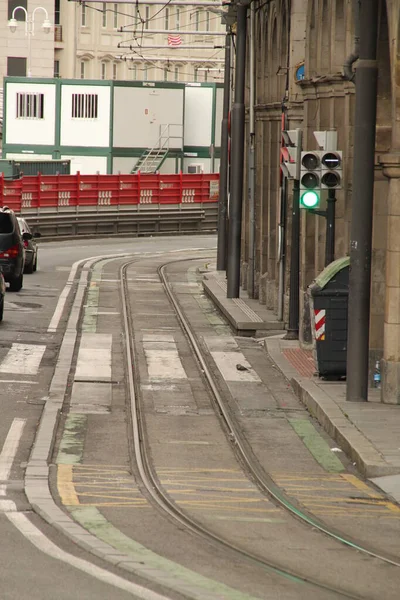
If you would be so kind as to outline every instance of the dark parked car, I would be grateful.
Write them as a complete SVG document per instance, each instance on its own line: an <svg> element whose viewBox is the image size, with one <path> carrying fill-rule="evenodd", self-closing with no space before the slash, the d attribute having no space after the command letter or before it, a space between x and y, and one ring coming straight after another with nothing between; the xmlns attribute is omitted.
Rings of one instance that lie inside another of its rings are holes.
<svg viewBox="0 0 400 600"><path fill-rule="evenodd" d="M3 319L4 305L4 298L6 290L6 286L3 274L0 270L0 321L4 320Z"/></svg>
<svg viewBox="0 0 400 600"><path fill-rule="evenodd" d="M23 274L25 262L25 249L23 241L31 239L31 234L26 232L21 235L20 227L14 212L7 207L5 207L0 210L0 268L3 274L5 281L8 282L11 291L20 291L23 284Z"/></svg>
<svg viewBox="0 0 400 600"><path fill-rule="evenodd" d="M25 219L18 217L17 218L22 236L26 233L30 234L31 238L23 240L25 248L25 265L24 272L29 274L35 272L37 269L37 261L38 251L37 244L35 238L41 237L41 234L39 232L33 233Z"/></svg>

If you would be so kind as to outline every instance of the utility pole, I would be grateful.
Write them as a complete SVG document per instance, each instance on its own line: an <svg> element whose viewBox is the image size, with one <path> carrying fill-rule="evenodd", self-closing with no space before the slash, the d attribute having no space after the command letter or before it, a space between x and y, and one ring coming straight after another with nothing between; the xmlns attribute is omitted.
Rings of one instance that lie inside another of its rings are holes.
<svg viewBox="0 0 400 600"><path fill-rule="evenodd" d="M377 91L378 68L377 63L377 28L380 3L373 0L363 0L360 4L360 44L359 59L356 69L355 134L354 147L353 188L350 251L350 273L348 315L347 372L347 401L368 401L369 332L370 318L370 297L374 176Z"/></svg>
<svg viewBox="0 0 400 600"><path fill-rule="evenodd" d="M249 298L255 298L255 266L256 222L255 191L255 112L254 108L255 102L255 46L256 42L255 37L255 5L253 1L250 6L250 15L249 64L249 128L248 151L248 195L249 217L248 259L248 270L247 287Z"/></svg>
<svg viewBox="0 0 400 600"><path fill-rule="evenodd" d="M300 186L299 179L295 178L293 184L292 220L291 241L290 278L289 301L289 319L287 333L284 339L293 340L297 340L299 336L299 311L300 261Z"/></svg>
<svg viewBox="0 0 400 600"><path fill-rule="evenodd" d="M242 211L244 170L245 104L244 105L245 85L246 37L247 27L247 4L238 2L237 7L236 63L235 76L235 95L231 113L232 118L231 129L232 148L231 153L231 170L232 174L229 211L228 259L227 264L227 298L238 298L240 287L240 267L241 245Z"/></svg>
<svg viewBox="0 0 400 600"><path fill-rule="evenodd" d="M294 147L295 163L295 169L293 183L292 203L291 240L290 267L289 311L289 315L287 333L284 339L293 340L297 340L299 335L299 309L300 265L300 165L300 160L302 145L302 131L298 128L295 132L295 143L288 137ZM285 139L285 132L282 133Z"/></svg>
<svg viewBox="0 0 400 600"><path fill-rule="evenodd" d="M228 206L228 173L229 169L228 158L228 144L229 138L228 123L230 104L230 81L231 59L231 37L228 26L225 45L224 95L223 100L223 115L221 127L221 149L220 172L220 185L218 211L218 228L217 251L217 270L222 271L226 271L227 255L226 257L228 216L227 212Z"/></svg>

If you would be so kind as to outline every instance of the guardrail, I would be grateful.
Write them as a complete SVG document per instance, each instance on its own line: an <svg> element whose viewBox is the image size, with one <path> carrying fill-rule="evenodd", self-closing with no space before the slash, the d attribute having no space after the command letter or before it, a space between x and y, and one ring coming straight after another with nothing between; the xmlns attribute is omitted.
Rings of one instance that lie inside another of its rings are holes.
<svg viewBox="0 0 400 600"><path fill-rule="evenodd" d="M42 236L79 235L100 235L130 233L136 235L215 231L217 227L219 180L218 174L169 174L83 175L79 174L73 175L63 175L26 177L13 181L0 177L0 198L2 206L7 206L25 218Z"/></svg>

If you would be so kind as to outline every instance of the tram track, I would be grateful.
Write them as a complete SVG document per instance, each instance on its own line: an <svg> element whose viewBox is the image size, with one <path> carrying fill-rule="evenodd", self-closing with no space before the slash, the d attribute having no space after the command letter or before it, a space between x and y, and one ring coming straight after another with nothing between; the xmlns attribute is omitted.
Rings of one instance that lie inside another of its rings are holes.
<svg viewBox="0 0 400 600"><path fill-rule="evenodd" d="M130 366L127 370L134 459L142 482L148 495L156 506L181 526L209 542L222 548L243 560L249 561L265 570L296 582L335 594L341 597L355 599L360 597L339 587L331 586L250 552L226 539L202 524L181 508L173 501L160 483L151 461L149 453L149 446L141 403L139 369L135 368L137 360L135 336L131 313L129 309L129 286L127 272L133 261L127 261L120 268L120 279L126 358L126 364ZM165 272L168 265L179 262L187 262L191 258L170 261L158 267L158 273L165 292L195 356L200 370L212 395L215 411L222 421L229 440L234 440L234 449L241 465L262 492L277 505L308 526L357 551L396 567L400 567L400 562L371 550L331 529L293 504L256 461L233 415L224 401L194 332L179 304L167 279Z"/></svg>

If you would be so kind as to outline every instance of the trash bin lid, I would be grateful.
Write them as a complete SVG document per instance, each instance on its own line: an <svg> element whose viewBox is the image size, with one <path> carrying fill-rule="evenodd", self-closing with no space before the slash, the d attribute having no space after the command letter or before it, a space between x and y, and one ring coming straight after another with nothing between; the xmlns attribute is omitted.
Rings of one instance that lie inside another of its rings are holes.
<svg viewBox="0 0 400 600"><path fill-rule="evenodd" d="M313 282L309 287L310 290L313 295L319 291L325 288L330 281L335 277L335 275L345 268L350 266L350 257L346 256L338 259L329 264L316 278Z"/></svg>

